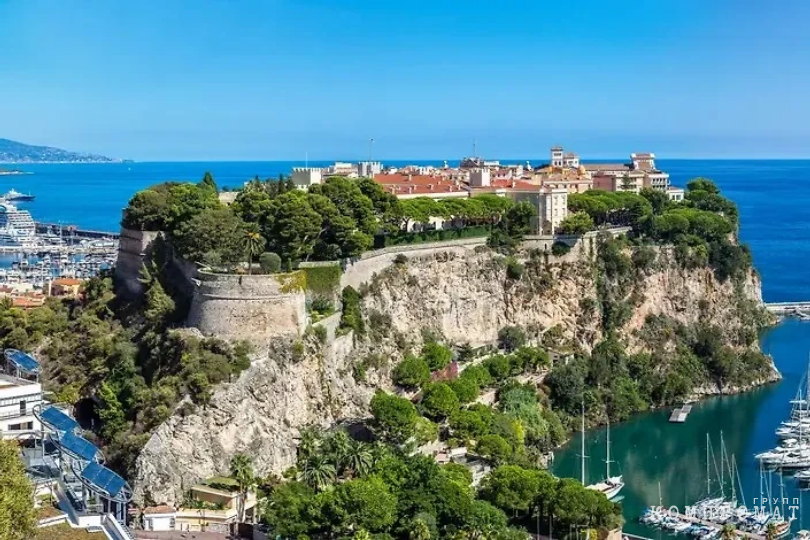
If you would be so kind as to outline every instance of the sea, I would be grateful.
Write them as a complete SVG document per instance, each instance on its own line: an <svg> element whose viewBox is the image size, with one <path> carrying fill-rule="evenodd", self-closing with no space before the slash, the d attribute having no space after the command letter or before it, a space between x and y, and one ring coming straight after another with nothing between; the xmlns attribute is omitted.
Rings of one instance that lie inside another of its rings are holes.
<svg viewBox="0 0 810 540"><path fill-rule="evenodd" d="M663 533L641 526L636 520L646 506L662 503L682 508L704 496L709 488L719 489L718 475L712 465L710 484L707 489L706 458L707 433L719 461L721 438L729 456L733 455L739 471L738 500L752 507L760 494L760 473L753 455L777 445L773 430L788 416L792 399L810 359L810 323L789 319L761 335L762 350L771 355L784 378L779 382L742 395L709 399L696 405L684 424L668 424L669 410L643 414L611 428L613 472L624 474L623 507L627 531L649 537L659 537ZM658 167L670 173L672 185L683 187L689 179L702 176L713 180L740 208L741 239L751 247L755 266L761 275L764 301L810 301L810 160L658 160ZM122 211L132 194L153 184L171 180L199 180L207 170L213 174L219 186L237 187L253 177L276 178L304 162L170 162L158 163L88 164L40 164L8 166L33 174L0 176L0 194L12 189L36 195L35 201L18 205L29 210L37 221L76 225L85 229L117 231ZM775 498L782 488L792 507L800 500L801 511L795 511L794 531L810 525L810 494L801 495L794 480L773 475L765 480ZM586 433L586 481L596 482L604 475L606 433L604 428ZM580 439L577 435L568 446L556 451L554 474L581 477ZM409 163L442 165L438 162L385 162L395 166ZM327 162L309 162L308 166L327 166ZM730 495L730 483L725 472L726 493ZM507 162L523 162L527 160L503 160Z"/></svg>

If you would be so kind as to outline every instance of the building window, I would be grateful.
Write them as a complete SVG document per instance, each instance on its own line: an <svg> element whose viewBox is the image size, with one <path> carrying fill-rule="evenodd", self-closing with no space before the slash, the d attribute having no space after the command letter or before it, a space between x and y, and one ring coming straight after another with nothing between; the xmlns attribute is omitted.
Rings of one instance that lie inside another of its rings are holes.
<svg viewBox="0 0 810 540"><path fill-rule="evenodd" d="M26 402L25 400L21 400L19 403L20 413L22 415L24 415L26 412Z"/></svg>

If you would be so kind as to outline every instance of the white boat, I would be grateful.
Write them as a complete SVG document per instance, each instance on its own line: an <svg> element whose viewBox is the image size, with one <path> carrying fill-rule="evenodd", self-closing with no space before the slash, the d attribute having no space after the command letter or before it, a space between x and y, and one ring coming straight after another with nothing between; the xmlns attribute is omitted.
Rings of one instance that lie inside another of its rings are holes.
<svg viewBox="0 0 810 540"><path fill-rule="evenodd" d="M610 458L610 424L608 419L607 428L607 459L605 460L606 466L606 477L603 481L587 486L588 489L594 490L604 494L609 500L616 498L625 485L621 475L612 477L610 475L610 463L612 462ZM584 417L583 419L583 430L584 428Z"/></svg>

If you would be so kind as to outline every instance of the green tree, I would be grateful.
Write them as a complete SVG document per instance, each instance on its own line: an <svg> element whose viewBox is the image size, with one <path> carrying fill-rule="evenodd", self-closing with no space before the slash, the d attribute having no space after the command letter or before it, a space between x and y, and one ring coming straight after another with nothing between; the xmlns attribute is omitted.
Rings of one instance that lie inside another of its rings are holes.
<svg viewBox="0 0 810 540"><path fill-rule="evenodd" d="M373 454L369 446L359 441L352 441L344 457L345 461L345 468L351 473L350 476L365 476L370 471L373 464Z"/></svg>
<svg viewBox="0 0 810 540"><path fill-rule="evenodd" d="M221 255L223 262L232 263L242 260L243 252L242 242L245 223L228 208L210 208L195 214L186 221L180 222L178 228L174 230L172 244L181 256L187 260L197 262L202 261L205 254L215 250Z"/></svg>
<svg viewBox="0 0 810 540"><path fill-rule="evenodd" d="M0 537L4 540L26 540L34 535L36 520L36 512L33 505L34 499L34 494L32 486L25 472L24 466L19 454L17 445L13 442L0 440L0 496Z"/></svg>
<svg viewBox="0 0 810 540"><path fill-rule="evenodd" d="M397 497L380 477L370 476L366 478L351 480L336 487L333 503L324 511L329 515L334 516L333 521L339 530L348 531L359 528L374 532L385 532L395 523L397 515Z"/></svg>
<svg viewBox="0 0 810 540"><path fill-rule="evenodd" d="M377 426L387 439L397 443L403 443L413 436L418 415L415 406L409 400L392 395L382 391L377 391L371 401L371 411Z"/></svg>
<svg viewBox="0 0 810 540"><path fill-rule="evenodd" d="M594 229L594 223L592 218L585 212L576 212L571 214L561 221L557 229L557 234L580 236Z"/></svg>
<svg viewBox="0 0 810 540"><path fill-rule="evenodd" d="M420 387L430 381L430 368L425 360L408 354L396 367L392 375L393 381L398 385L411 388Z"/></svg>
<svg viewBox="0 0 810 540"><path fill-rule="evenodd" d="M490 427L490 422L480 414L473 410L463 409L453 413L449 419L449 425L453 432L453 436L465 439L476 439L487 433Z"/></svg>
<svg viewBox="0 0 810 540"><path fill-rule="evenodd" d="M463 404L469 403L475 400L478 396L480 392L480 388L471 377L459 377L459 378L448 383L450 387L456 395L460 403Z"/></svg>
<svg viewBox="0 0 810 540"><path fill-rule="evenodd" d="M512 238L519 239L531 232L531 227L532 219L537 216L537 210L535 206L526 201L522 201L511 206L506 212L504 217L506 233Z"/></svg>
<svg viewBox="0 0 810 540"><path fill-rule="evenodd" d="M218 194L218 189L215 181L212 175L209 171L206 171L203 178L200 183L200 188L211 192L214 194Z"/></svg>
<svg viewBox="0 0 810 540"><path fill-rule="evenodd" d="M238 491L237 508L238 522L243 524L245 515L245 503L249 493L256 485L256 480L253 469L252 460L250 457L244 454L237 454L231 460L229 466L231 477L235 479L237 483Z"/></svg>
<svg viewBox="0 0 810 540"><path fill-rule="evenodd" d="M643 197L648 200L652 207L653 213L657 215L662 214L669 205L669 196L663 191L646 187L641 189L640 194Z"/></svg>
<svg viewBox="0 0 810 540"><path fill-rule="evenodd" d="M734 524L728 523L723 525L721 532L720 538L723 540L736 540L736 529Z"/></svg>
<svg viewBox="0 0 810 540"><path fill-rule="evenodd" d="M499 346L508 352L516 350L524 345L527 339L524 331L519 326L507 326L500 329L498 333L498 340Z"/></svg>
<svg viewBox="0 0 810 540"><path fill-rule="evenodd" d="M423 395L423 399L421 404L427 416L436 419L446 418L452 415L459 407L459 399L455 393L447 383L435 383L426 388Z"/></svg>
<svg viewBox="0 0 810 540"><path fill-rule="evenodd" d="M286 261L299 261L311 254L316 240L321 231L322 218L309 204L305 193L297 191L284 193L274 200L275 207L272 223L268 224L268 230L265 235L271 239L270 247Z"/></svg>
<svg viewBox="0 0 810 540"><path fill-rule="evenodd" d="M513 465L502 465L493 470L483 481L480 490L480 497L509 514L527 513L534 503L540 491L541 483L541 475L546 474L539 471L526 469Z"/></svg>
<svg viewBox="0 0 810 540"><path fill-rule="evenodd" d="M449 348L434 341L427 341L422 348L422 358L424 359L431 371L434 371L443 369L449 364L452 359L452 352Z"/></svg>
<svg viewBox="0 0 810 540"><path fill-rule="evenodd" d="M504 438L499 435L493 434L489 434L481 437L478 441L475 449L477 454L491 461L496 464L501 464L507 462L512 455L513 451L512 447Z"/></svg>
<svg viewBox="0 0 810 540"><path fill-rule="evenodd" d="M99 418L102 423L102 428L105 438L109 441L113 440L117 434L125 429L126 425L124 413L116 392L112 385L105 381L100 385L97 395L100 405L98 409Z"/></svg>
<svg viewBox="0 0 810 540"><path fill-rule="evenodd" d="M308 485L295 481L283 483L271 491L264 512L264 519L278 535L287 538L295 538L308 534L313 526L311 514L315 493Z"/></svg>

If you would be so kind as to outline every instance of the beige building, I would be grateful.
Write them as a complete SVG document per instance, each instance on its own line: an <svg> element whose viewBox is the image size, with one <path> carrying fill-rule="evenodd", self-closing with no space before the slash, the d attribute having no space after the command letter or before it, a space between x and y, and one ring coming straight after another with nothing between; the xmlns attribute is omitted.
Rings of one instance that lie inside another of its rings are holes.
<svg viewBox="0 0 810 540"><path fill-rule="evenodd" d="M239 496L236 490L224 490L221 486L197 485L190 489L191 504L177 509L165 505L143 509L143 528L148 531L168 531L175 530L179 531L200 532L206 531L227 533L238 521L238 502ZM245 504L245 522L254 523L257 517L257 500L255 492L251 491L248 495Z"/></svg>

